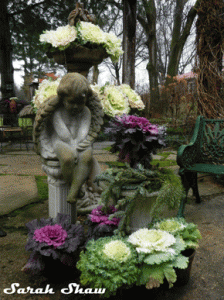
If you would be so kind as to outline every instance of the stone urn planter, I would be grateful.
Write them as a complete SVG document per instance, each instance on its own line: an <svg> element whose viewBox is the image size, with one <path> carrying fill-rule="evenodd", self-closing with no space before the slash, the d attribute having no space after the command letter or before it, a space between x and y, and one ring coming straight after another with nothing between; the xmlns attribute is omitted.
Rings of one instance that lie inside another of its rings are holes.
<svg viewBox="0 0 224 300"><path fill-rule="evenodd" d="M64 50L65 51L48 52L47 55L50 58L54 58L55 62L66 67L68 72L77 72L83 75L83 76L87 76L90 68L95 65L96 65L100 64L103 60L104 59L108 57L108 55L105 49L101 47L97 48L89 48L78 45L78 46Z"/></svg>
<svg viewBox="0 0 224 300"><path fill-rule="evenodd" d="M129 227L130 233L134 232L141 228L147 227L150 222L152 221L152 217L150 215L151 210L153 205L154 205L156 199L159 192L160 191L155 191L157 192L149 193L145 196L138 196L137 201L135 201L134 205L133 210L129 215ZM132 195L135 191L134 190L132 191L121 192L123 197L128 197ZM123 210L126 210L125 206Z"/></svg>

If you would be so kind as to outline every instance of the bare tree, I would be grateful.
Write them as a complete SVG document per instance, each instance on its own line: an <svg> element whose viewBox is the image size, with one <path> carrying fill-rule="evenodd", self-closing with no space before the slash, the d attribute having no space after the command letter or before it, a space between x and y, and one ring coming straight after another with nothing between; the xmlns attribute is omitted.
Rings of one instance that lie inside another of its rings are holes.
<svg viewBox="0 0 224 300"><path fill-rule="evenodd" d="M1 27L0 34L0 60L1 82L1 88L2 96L3 98L8 97L12 97L14 92L13 68L12 61L12 50L11 37L9 23L9 17L7 9L8 0L1 0L0 3L0 29Z"/></svg>
<svg viewBox="0 0 224 300"><path fill-rule="evenodd" d="M123 59L123 71L122 82L128 84L134 89L135 85L135 56L136 34L136 16L137 0L123 0L123 48L124 52Z"/></svg>

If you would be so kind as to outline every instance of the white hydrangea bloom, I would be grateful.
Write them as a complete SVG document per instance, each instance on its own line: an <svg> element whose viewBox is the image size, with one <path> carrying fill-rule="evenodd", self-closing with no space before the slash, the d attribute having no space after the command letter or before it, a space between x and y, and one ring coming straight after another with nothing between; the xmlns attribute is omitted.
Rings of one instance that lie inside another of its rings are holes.
<svg viewBox="0 0 224 300"><path fill-rule="evenodd" d="M128 99L125 97L124 96L121 90L114 86L107 86L104 90L104 95L102 96L100 96L104 112L108 115L112 117L116 116L117 115L128 114L130 110Z"/></svg>
<svg viewBox="0 0 224 300"><path fill-rule="evenodd" d="M112 241L106 244L105 245L103 249L103 253L111 259L115 260L119 262L125 262L130 257L131 253L131 251L129 247L123 242L119 240L114 240L116 241Z"/></svg>
<svg viewBox="0 0 224 300"><path fill-rule="evenodd" d="M61 79L59 77L58 79L54 81L45 79L45 80L42 81L35 93L35 95L32 101L34 103L34 107L38 109L39 109L40 105L45 101L51 96L57 95L57 89Z"/></svg>
<svg viewBox="0 0 224 300"><path fill-rule="evenodd" d="M69 47L70 43L74 41L76 39L77 35L77 31L75 27L73 26L67 25L65 26L61 26L59 27L55 30L46 31L42 34L40 36L40 41L44 43L48 43L52 44L53 47L58 48L61 50L63 50Z"/></svg>
<svg viewBox="0 0 224 300"><path fill-rule="evenodd" d="M176 241L175 237L171 234L167 232L161 230L142 228L135 232L129 236L128 241L136 247L137 252L152 253L157 251L168 252L175 254L175 251L169 247L173 245Z"/></svg>

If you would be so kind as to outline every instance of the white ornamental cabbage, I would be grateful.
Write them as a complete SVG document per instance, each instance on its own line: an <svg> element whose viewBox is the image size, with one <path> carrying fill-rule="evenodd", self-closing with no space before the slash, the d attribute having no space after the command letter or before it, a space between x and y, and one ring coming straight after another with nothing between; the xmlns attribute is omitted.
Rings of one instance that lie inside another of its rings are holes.
<svg viewBox="0 0 224 300"><path fill-rule="evenodd" d="M139 110L142 110L146 107L141 99L141 98L130 86L126 84L123 84L119 87L121 88L123 92L128 98L129 104L131 108L135 108Z"/></svg>
<svg viewBox="0 0 224 300"><path fill-rule="evenodd" d="M174 236L171 234L167 232L161 230L142 228L135 232L129 236L128 241L129 242L135 246L138 253L142 252L145 253L164 252L169 252L175 254L174 250L170 247L175 244L176 240Z"/></svg>
<svg viewBox="0 0 224 300"><path fill-rule="evenodd" d="M58 50L63 50L69 47L72 41L73 43L77 37L77 31L75 27L73 26L67 25L65 26L61 26L59 27L55 30L46 31L42 34L40 36L40 41L44 43L47 43L52 44L53 47L58 48L60 49Z"/></svg>
<svg viewBox="0 0 224 300"><path fill-rule="evenodd" d="M57 89L59 85L61 79L59 77L58 79L54 81L45 79L40 84L38 88L39 89L35 91L35 95L32 101L36 109L39 109L41 104L45 101L51 96L57 95Z"/></svg>
<svg viewBox="0 0 224 300"><path fill-rule="evenodd" d="M81 34L82 39L85 41L98 44L104 44L106 41L106 37L104 33L100 28L100 27L89 22L80 22L79 31Z"/></svg>
<svg viewBox="0 0 224 300"><path fill-rule="evenodd" d="M121 42L122 43L121 39L117 38L117 36L115 34L111 33L105 33L105 40L106 38L105 47L107 52L111 57L113 61L117 62L120 56L123 54L122 46Z"/></svg>
<svg viewBox="0 0 224 300"><path fill-rule="evenodd" d="M128 114L130 110L128 99L125 97L124 96L121 90L114 86L106 86L104 90L104 94L101 98L101 102L103 107L104 112L109 116L113 117L117 115Z"/></svg>

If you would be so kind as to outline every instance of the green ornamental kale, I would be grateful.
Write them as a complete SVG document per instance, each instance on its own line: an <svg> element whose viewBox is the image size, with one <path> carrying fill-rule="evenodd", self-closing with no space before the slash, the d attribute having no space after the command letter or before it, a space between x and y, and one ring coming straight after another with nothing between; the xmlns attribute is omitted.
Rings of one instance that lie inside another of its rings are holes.
<svg viewBox="0 0 224 300"><path fill-rule="evenodd" d="M80 255L80 259L77 264L77 268L81 271L80 282L82 285L94 288L105 288L106 290L104 297L108 297L116 294L117 289L121 288L127 288L135 284L138 278L139 272L137 254L132 245L125 240L125 239L114 236L112 237L106 237L96 240L90 240L86 247L86 252L82 251Z"/></svg>
<svg viewBox="0 0 224 300"><path fill-rule="evenodd" d="M198 246L198 240L202 238L200 232L197 227L197 225L193 223L189 223L183 218L171 218L169 219L164 219L155 223L152 227L158 229L166 231L174 235L174 236L178 236L182 238L184 242L185 246L185 249L196 249Z"/></svg>

